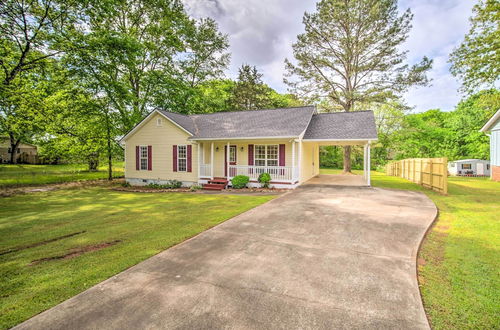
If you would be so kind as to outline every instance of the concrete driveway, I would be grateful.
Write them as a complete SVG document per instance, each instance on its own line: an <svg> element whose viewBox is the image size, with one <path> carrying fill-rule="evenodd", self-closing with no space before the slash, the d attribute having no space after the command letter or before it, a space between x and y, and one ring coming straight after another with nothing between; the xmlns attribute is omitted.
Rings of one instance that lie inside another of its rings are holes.
<svg viewBox="0 0 500 330"><path fill-rule="evenodd" d="M236 217L181 244L163 252L19 325L19 329L253 329L304 329L359 328L428 329L428 325L421 301L416 276L416 254L420 241L436 215L435 205L422 193L362 187L336 187L316 183L307 185Z"/></svg>

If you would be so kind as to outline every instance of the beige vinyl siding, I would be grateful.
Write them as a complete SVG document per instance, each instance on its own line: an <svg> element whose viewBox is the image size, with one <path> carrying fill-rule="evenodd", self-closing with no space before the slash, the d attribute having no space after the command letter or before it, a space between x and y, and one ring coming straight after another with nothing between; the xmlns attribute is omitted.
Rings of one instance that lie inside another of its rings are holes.
<svg viewBox="0 0 500 330"><path fill-rule="evenodd" d="M311 178L319 174L319 145L316 143L302 143L302 163L300 177L301 177L300 182L301 183L305 182Z"/></svg>
<svg viewBox="0 0 500 330"><path fill-rule="evenodd" d="M199 180L197 172L198 168L198 154L197 145L192 143L188 139L189 135L184 131L159 114L155 114L125 141L125 178L173 180L196 182ZM192 144L192 168L192 172L173 172L173 145L188 145ZM142 170L136 170L136 146L142 146L152 145L152 171ZM157 119L162 118L162 126L157 126Z"/></svg>
<svg viewBox="0 0 500 330"><path fill-rule="evenodd" d="M234 141L230 141L230 145L236 145L237 149L237 165L248 165L248 145L251 144L256 145L275 144L273 145L285 144L285 166L292 166L292 144L289 139L282 140L254 140ZM224 168L225 146L227 146L228 141L214 141L214 177L224 177ZM211 162L210 158L211 154L211 141L203 141L205 142L200 142L205 153L205 164L210 164ZM298 163L298 144L296 144L295 155L296 159L296 163ZM218 146L219 150L215 151Z"/></svg>

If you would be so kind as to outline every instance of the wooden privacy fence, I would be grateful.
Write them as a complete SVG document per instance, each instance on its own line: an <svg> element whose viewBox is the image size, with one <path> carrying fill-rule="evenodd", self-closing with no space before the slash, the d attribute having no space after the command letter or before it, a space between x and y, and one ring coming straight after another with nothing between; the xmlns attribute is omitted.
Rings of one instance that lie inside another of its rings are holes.
<svg viewBox="0 0 500 330"><path fill-rule="evenodd" d="M448 189L447 184L447 158L415 158L411 159L406 159L392 162L386 165L386 174L392 176L398 176L443 194L447 194Z"/></svg>

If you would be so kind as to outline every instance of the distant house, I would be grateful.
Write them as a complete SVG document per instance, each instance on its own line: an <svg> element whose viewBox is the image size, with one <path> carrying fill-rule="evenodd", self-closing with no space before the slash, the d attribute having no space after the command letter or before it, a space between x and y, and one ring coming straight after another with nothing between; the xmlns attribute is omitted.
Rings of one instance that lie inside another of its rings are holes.
<svg viewBox="0 0 500 330"><path fill-rule="evenodd" d="M35 145L24 143L20 143L18 147L15 151L14 160L15 163L36 164L39 162L38 155L37 147ZM12 149L11 151L10 139L6 137L0 137L0 163L6 163L10 162Z"/></svg>
<svg viewBox="0 0 500 330"><path fill-rule="evenodd" d="M249 177L251 186L259 186L258 178L261 173L268 173L271 177L271 186L279 188L293 188L319 174L319 147L323 145L355 145L364 146L365 171L364 176L367 185L370 185L370 175L368 170L370 161L370 144L378 139L373 111L344 112L319 114L314 106L229 112L193 115L184 115L156 109L121 139L121 143L125 146L125 177L127 182L134 185L145 185L151 183L165 183L169 180L177 180L188 186L195 184L203 184L206 189L223 189L235 175L244 175Z"/></svg>
<svg viewBox="0 0 500 330"><path fill-rule="evenodd" d="M490 136L490 150L491 172L491 178L496 181L500 181L500 111L499 109L481 129L480 131Z"/></svg>
<svg viewBox="0 0 500 330"><path fill-rule="evenodd" d="M477 159L466 159L464 160L460 160L452 161L448 162L448 174L455 176L490 176L490 161Z"/></svg>

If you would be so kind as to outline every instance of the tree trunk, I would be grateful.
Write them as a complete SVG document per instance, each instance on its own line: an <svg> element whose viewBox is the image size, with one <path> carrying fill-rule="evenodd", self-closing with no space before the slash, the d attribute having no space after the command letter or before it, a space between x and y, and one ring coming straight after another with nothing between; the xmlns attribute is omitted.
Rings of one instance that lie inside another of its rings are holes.
<svg viewBox="0 0 500 330"><path fill-rule="evenodd" d="M351 173L351 146L344 146L343 149L344 149L343 162L343 173Z"/></svg>
<svg viewBox="0 0 500 330"><path fill-rule="evenodd" d="M110 117L106 116L106 122L107 128L106 126L107 132L107 143L108 163L108 179L109 181L113 180L112 171L112 153L111 142L110 125L109 118Z"/></svg>
<svg viewBox="0 0 500 330"><path fill-rule="evenodd" d="M20 140L16 140L12 134L9 134L10 140L10 151L11 149L10 158L10 163L12 164L16 163L16 157L15 159L16 152L20 143Z"/></svg>
<svg viewBox="0 0 500 330"><path fill-rule="evenodd" d="M94 172L98 170L99 160L99 154L96 152L94 152L89 155L88 162L89 171Z"/></svg>

